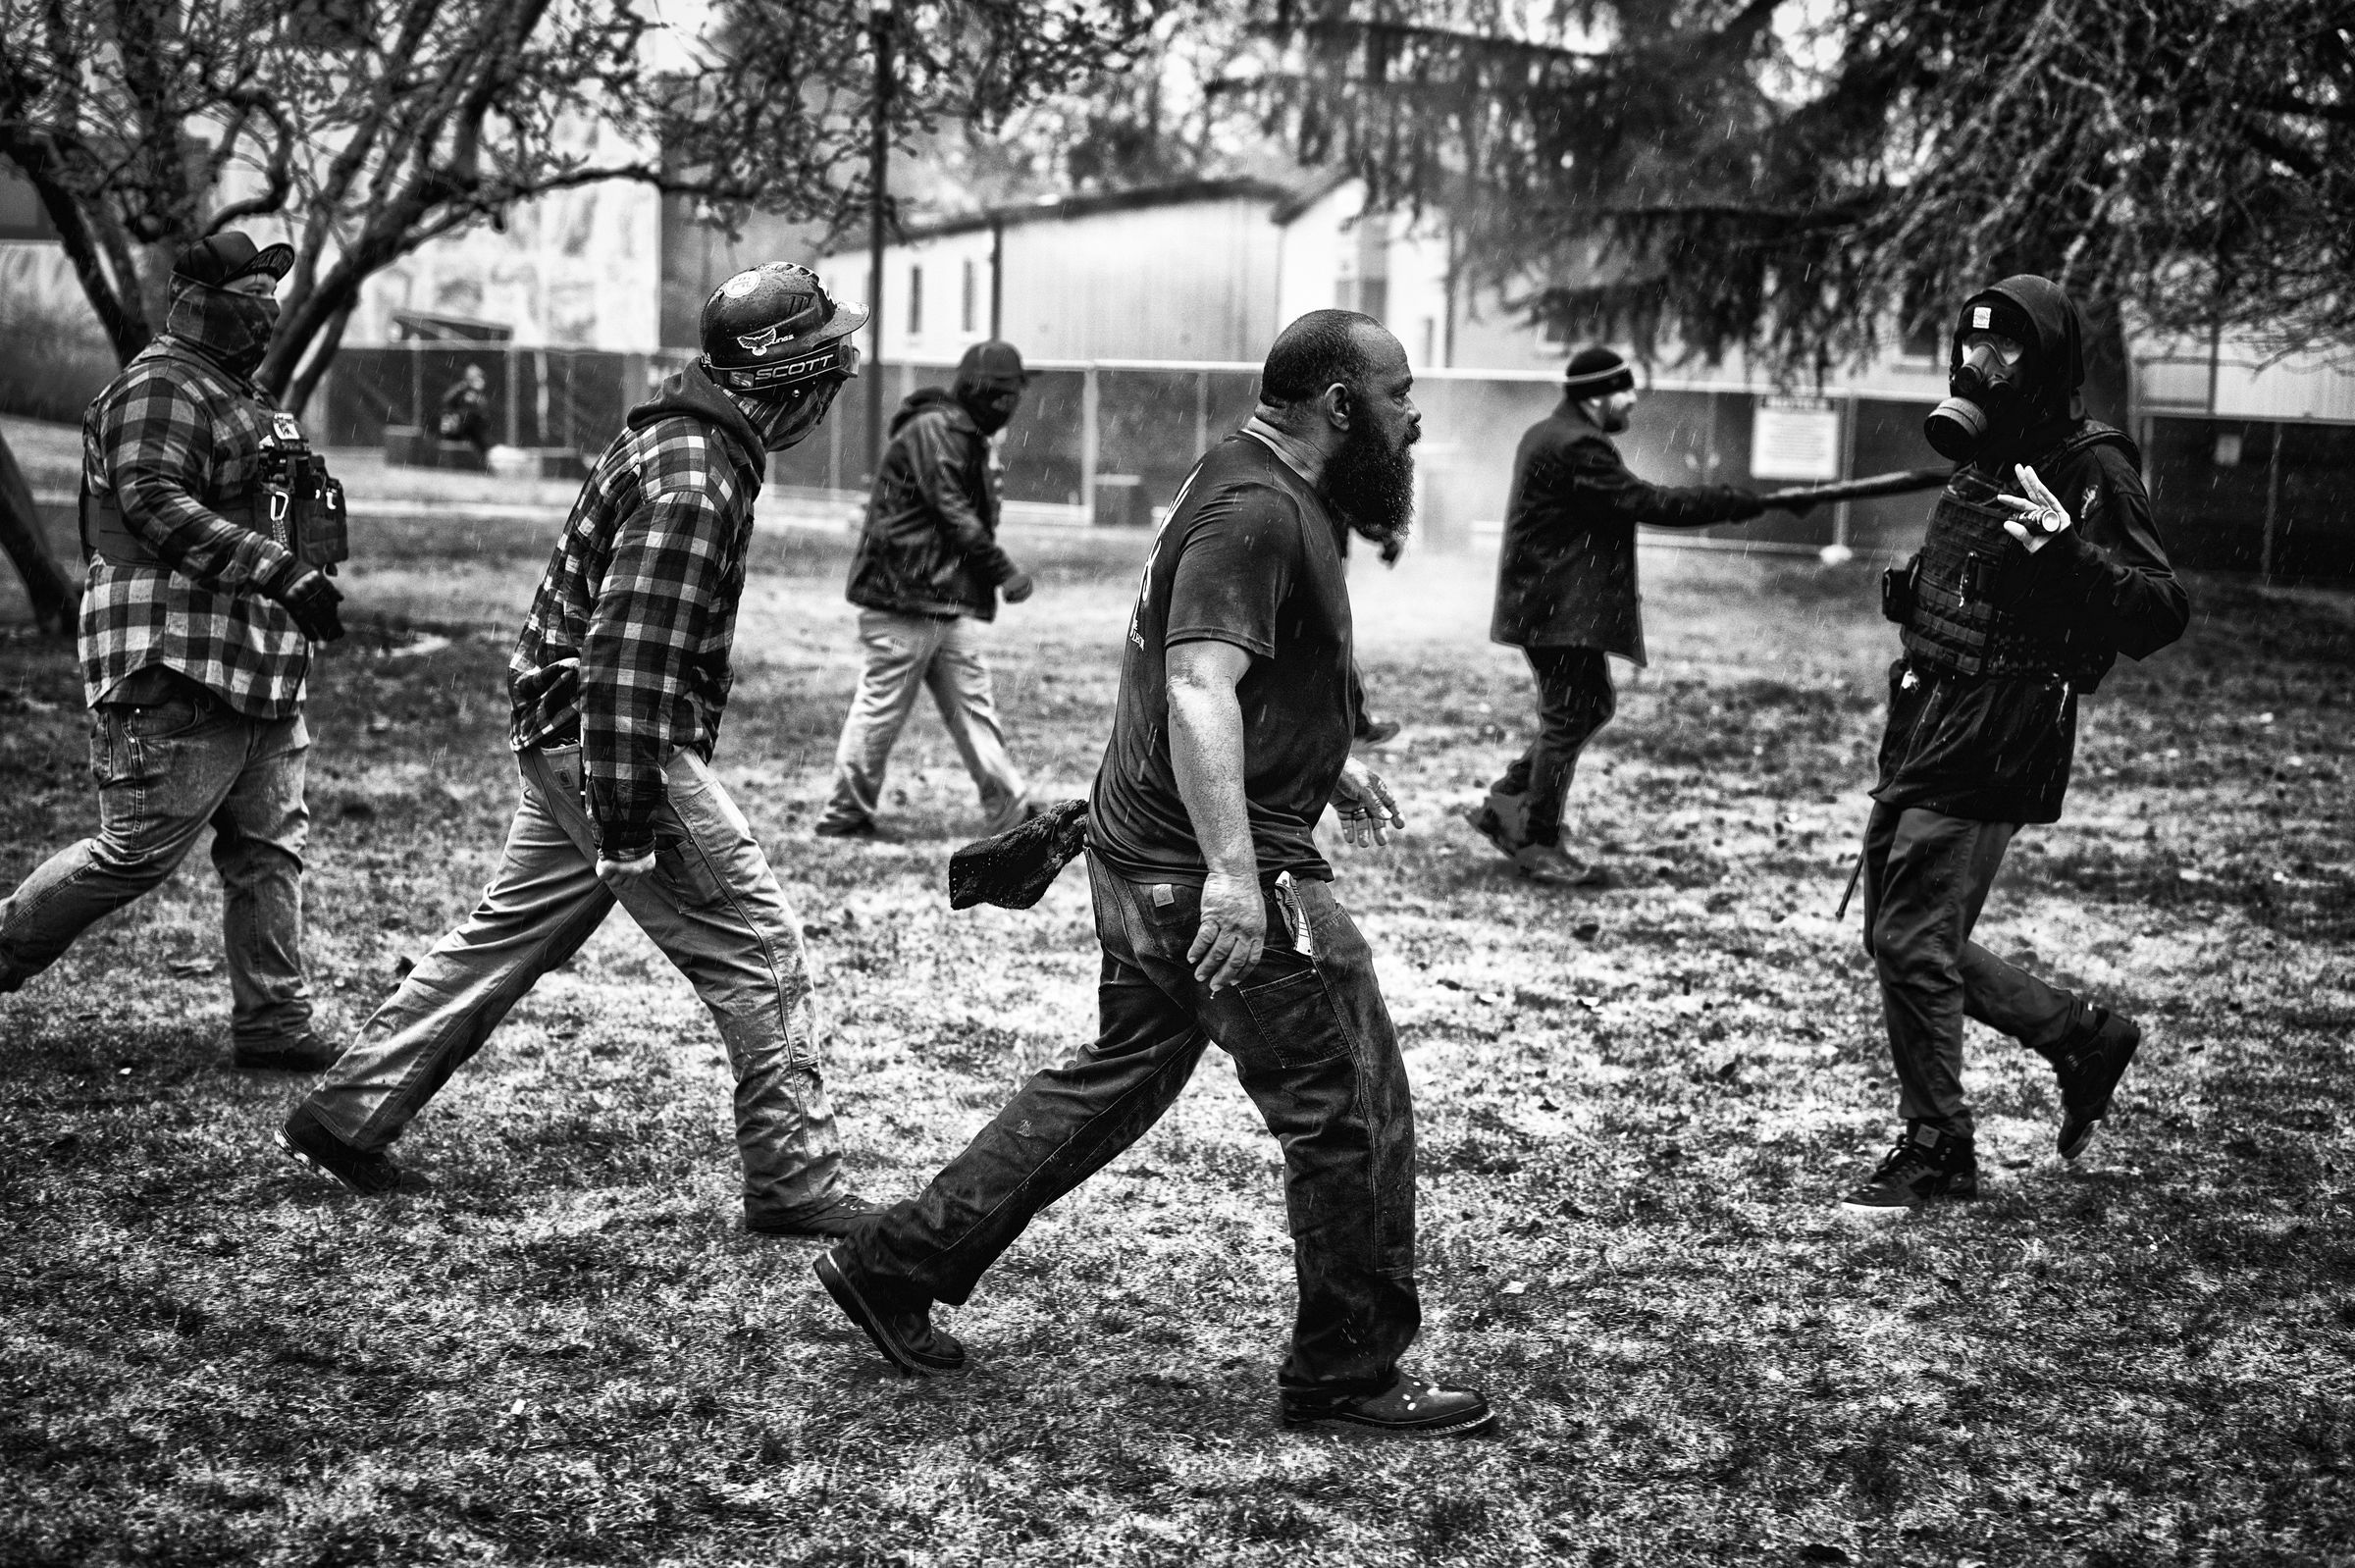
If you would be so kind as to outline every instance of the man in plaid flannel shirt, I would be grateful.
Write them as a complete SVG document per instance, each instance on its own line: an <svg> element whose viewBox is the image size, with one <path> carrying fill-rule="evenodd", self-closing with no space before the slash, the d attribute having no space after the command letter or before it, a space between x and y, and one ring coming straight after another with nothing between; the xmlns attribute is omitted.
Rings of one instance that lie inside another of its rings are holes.
<svg viewBox="0 0 2355 1568"><path fill-rule="evenodd" d="M215 832L211 855L224 884L233 1060L239 1068L318 1071L337 1055L313 1030L311 994L300 964L301 877L308 819L303 797L308 739L302 713L310 642L341 637L335 588L270 529L269 487L278 457L306 451L298 426L246 380L265 352L279 309L273 295L293 258L287 244L258 249L246 235L229 231L183 250L174 263L167 330L95 398L84 419L82 503L89 567L80 608L78 648L93 720L91 769L99 785L100 831L40 864L0 906L0 993L13 991L53 963L91 922L165 881L209 824Z"/></svg>
<svg viewBox="0 0 2355 1568"><path fill-rule="evenodd" d="M510 664L511 733L524 792L497 872L473 915L421 961L277 1136L282 1149L358 1192L383 1192L423 1183L383 1152L542 974L570 959L618 901L693 983L712 1014L731 1061L748 1229L773 1234L841 1235L872 1206L845 1191L799 924L745 819L707 764L731 682L729 656L764 450L783 450L813 432L858 362L850 338L866 312L832 300L807 269L776 263L730 278L704 308L704 354L633 412L585 484L540 586Z"/></svg>

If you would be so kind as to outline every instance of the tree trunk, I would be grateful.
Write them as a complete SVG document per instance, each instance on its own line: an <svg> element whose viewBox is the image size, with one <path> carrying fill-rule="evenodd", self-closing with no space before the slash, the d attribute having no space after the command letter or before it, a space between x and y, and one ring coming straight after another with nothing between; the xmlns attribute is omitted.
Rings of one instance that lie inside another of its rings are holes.
<svg viewBox="0 0 2355 1568"><path fill-rule="evenodd" d="M60 637L74 634L79 596L75 583L66 575L51 552L29 489L4 437L0 437L0 549L5 549L23 579L38 627Z"/></svg>
<svg viewBox="0 0 2355 1568"><path fill-rule="evenodd" d="M2087 416L2132 434L2131 365L2120 308L2114 300L2088 300L2082 312L2085 337L2082 344L2085 374L2081 396Z"/></svg>

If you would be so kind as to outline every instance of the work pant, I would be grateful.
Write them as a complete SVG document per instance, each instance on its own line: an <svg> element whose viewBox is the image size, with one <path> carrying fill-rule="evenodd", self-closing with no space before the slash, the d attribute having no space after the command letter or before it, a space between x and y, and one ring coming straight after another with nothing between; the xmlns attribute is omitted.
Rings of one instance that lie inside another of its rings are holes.
<svg viewBox="0 0 2355 1568"><path fill-rule="evenodd" d="M302 1035L312 1020L311 994L300 965L303 857L309 819L303 797L308 735L300 713L277 719L248 718L193 681L182 681L169 696L148 705L99 704L92 713L91 769L99 788L99 832L49 858L0 904L0 992L13 990L60 957L88 925L159 885L172 874L208 825L214 830L211 857L224 888L224 945L232 997L232 1038L236 1044L276 1044Z"/></svg>
<svg viewBox="0 0 2355 1568"><path fill-rule="evenodd" d="M1606 653L1592 648L1525 648L1524 652L1539 687L1540 728L1530 746L1491 788L1489 804L1518 844L1558 845L1565 801L1583 746L1616 713L1616 695Z"/></svg>
<svg viewBox="0 0 2355 1568"><path fill-rule="evenodd" d="M665 764L667 799L655 821L656 866L621 899L629 914L693 984L717 1024L735 1080L734 1110L748 1220L792 1219L838 1197L840 1145L822 1076L818 1028L798 922L746 820L701 758L682 750ZM583 804L580 750L565 745L519 753L523 793L497 867L475 912L420 961L309 1097L308 1106L337 1136L364 1151L388 1147L543 974L568 961L602 922L617 899L595 874L598 845Z"/></svg>
<svg viewBox="0 0 2355 1568"><path fill-rule="evenodd" d="M1877 967L1893 1062L1901 1088L1900 1117L1969 1138L1975 1124L1962 1084L1963 1019L1976 1019L2052 1059L2090 1022L2090 1009L2078 999L2007 963L1969 938L2016 824L1961 818L1918 808L1875 805L1866 825L1862 877L1864 945Z"/></svg>
<svg viewBox="0 0 2355 1568"><path fill-rule="evenodd" d="M896 1205L846 1243L860 1282L892 1311L966 1300L982 1274L1037 1214L1134 1142L1172 1106L1212 1039L1233 1058L1240 1081L1282 1146L1298 1291L1295 1328L1280 1380L1284 1388L1351 1392L1385 1389L1421 1324L1414 1269L1414 1130L1409 1083L1364 941L1326 882L1300 883L1298 903L1313 938L1314 958L1304 956L1271 899L1267 954L1243 984L1211 994L1184 958L1199 923L1200 890L1178 884L1133 884L1091 862L1096 926L1103 952L1099 1038L1063 1064L1038 1072L918 1197Z"/></svg>
<svg viewBox="0 0 2355 1568"><path fill-rule="evenodd" d="M988 834L1002 831L1021 821L1027 785L1008 754L993 702L990 671L983 657L981 629L970 619L861 609L858 625L866 662L836 750L834 785L822 822L838 828L869 821L877 810L889 757L921 690L930 691L944 724L979 793Z"/></svg>

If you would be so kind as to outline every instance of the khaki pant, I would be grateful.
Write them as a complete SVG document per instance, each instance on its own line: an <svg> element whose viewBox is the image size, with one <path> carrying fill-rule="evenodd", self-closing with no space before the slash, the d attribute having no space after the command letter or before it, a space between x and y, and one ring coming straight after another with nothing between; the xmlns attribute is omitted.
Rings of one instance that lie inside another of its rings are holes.
<svg viewBox="0 0 2355 1568"><path fill-rule="evenodd" d="M656 819L656 870L626 898L628 913L693 984L714 1019L735 1077L734 1108L748 1220L788 1220L830 1203L840 1194L840 1143L822 1078L819 1033L798 922L744 817L701 758L683 751L666 763L667 802ZM365 1151L390 1144L543 974L566 962L600 925L617 899L595 874L595 831L582 803L580 749L566 746L521 752L522 797L498 866L476 911L422 960L313 1092L309 1107L336 1135Z"/></svg>
<svg viewBox="0 0 2355 1568"><path fill-rule="evenodd" d="M980 627L965 616L946 619L863 608L858 621L866 663L836 750L834 786L821 825L840 829L864 823L876 814L889 757L921 690L930 690L943 722L978 791L989 834L1020 823L1026 804L1026 783L1008 754L993 702L990 671L982 655Z"/></svg>

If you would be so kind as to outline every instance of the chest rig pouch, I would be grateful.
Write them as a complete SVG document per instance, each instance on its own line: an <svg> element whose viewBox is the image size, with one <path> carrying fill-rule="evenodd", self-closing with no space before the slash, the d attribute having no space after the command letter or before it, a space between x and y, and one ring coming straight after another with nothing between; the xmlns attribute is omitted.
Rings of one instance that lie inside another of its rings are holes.
<svg viewBox="0 0 2355 1568"><path fill-rule="evenodd" d="M344 491L311 447L292 414L269 409L251 486L236 497L197 496L199 502L235 526L263 534L290 551L307 567L328 568L349 557ZM94 496L85 485L79 498L80 534L85 552L114 564L162 568L166 565L124 516L116 495Z"/></svg>
<svg viewBox="0 0 2355 1568"><path fill-rule="evenodd" d="M1998 489L1975 473L1959 474L1939 498L1922 548L1908 577L1910 602L1906 605L1901 637L1909 657L1919 666L1963 676L2064 673L2067 656L2060 642L2000 605L2004 580L2020 551L2002 526L2013 514L1996 503Z"/></svg>

